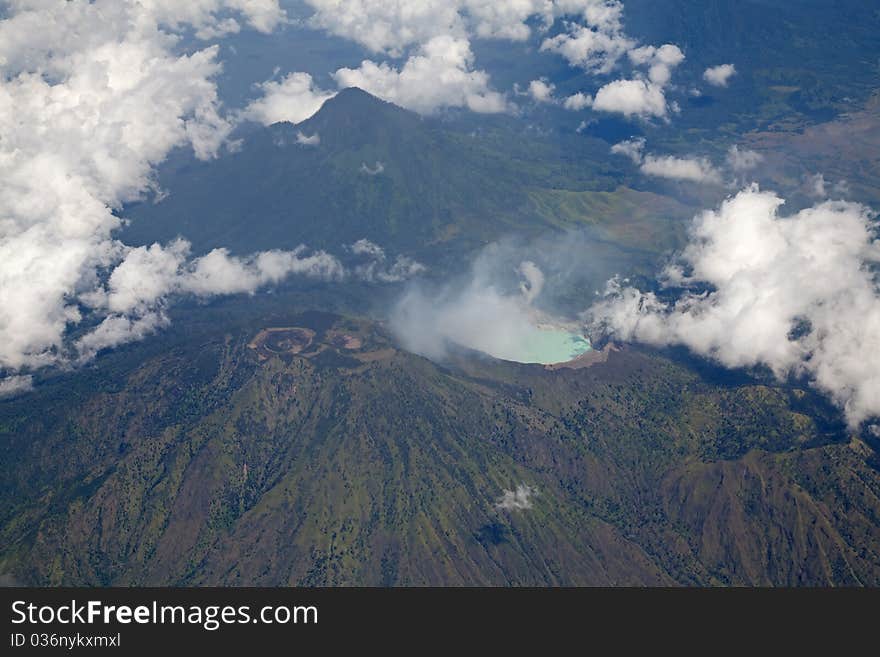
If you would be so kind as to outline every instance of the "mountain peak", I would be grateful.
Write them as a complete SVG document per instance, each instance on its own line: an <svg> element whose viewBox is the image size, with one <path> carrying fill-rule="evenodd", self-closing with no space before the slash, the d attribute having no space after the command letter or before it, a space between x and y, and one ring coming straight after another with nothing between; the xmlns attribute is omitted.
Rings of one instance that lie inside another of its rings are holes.
<svg viewBox="0 0 880 657"><path fill-rule="evenodd" d="M328 128L338 130L358 129L372 131L377 124L411 124L421 121L417 114L376 97L357 87L351 87L342 90L335 96L327 100L315 115L302 123L303 127L314 129Z"/></svg>
<svg viewBox="0 0 880 657"><path fill-rule="evenodd" d="M353 102L364 103L371 103L378 106L388 105L392 104L381 99L358 87L347 87L338 92L336 95L325 103L349 103Z"/></svg>

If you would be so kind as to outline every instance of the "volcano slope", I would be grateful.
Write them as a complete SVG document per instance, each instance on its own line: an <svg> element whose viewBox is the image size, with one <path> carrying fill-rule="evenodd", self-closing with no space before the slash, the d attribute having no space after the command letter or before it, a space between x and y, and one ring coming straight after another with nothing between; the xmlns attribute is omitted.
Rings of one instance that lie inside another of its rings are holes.
<svg viewBox="0 0 880 657"><path fill-rule="evenodd" d="M720 382L667 354L624 348L587 368L552 370L460 354L443 367L399 349L375 323L308 312L280 324L206 336L144 353L145 345L103 360L96 370L69 374L23 398L0 401L0 438L3 450L0 573L8 581L44 585L460 585L880 584L880 478L871 446L836 423L835 414L807 391L740 380ZM293 332L263 344L270 328ZM532 493L506 496L517 504L499 504L506 490Z"/></svg>
<svg viewBox="0 0 880 657"><path fill-rule="evenodd" d="M526 135L517 124L465 132L437 119L427 119L351 87L326 102L314 116L300 124L278 123L243 134L240 150L208 162L193 161L178 153L159 169L158 184L168 195L125 206L128 222L119 235L127 244L144 245L186 237L197 255L222 246L239 255L272 248L294 248L303 243L338 254L344 245L366 237L392 252L406 253L431 263L467 254L491 241L514 235L530 238L576 230L592 229L617 256L640 262L680 245L694 210L667 196L633 189L627 176L608 157L608 142L585 137L573 141L568 134L545 138ZM303 146L300 136L319 137L319 144Z"/></svg>

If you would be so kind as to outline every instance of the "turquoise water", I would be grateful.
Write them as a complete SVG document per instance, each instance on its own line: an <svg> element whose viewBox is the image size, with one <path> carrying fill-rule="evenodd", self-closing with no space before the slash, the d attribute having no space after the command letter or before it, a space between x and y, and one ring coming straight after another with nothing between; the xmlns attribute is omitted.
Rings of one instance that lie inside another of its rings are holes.
<svg viewBox="0 0 880 657"><path fill-rule="evenodd" d="M519 344L509 347L504 357L517 362L526 363L551 364L569 361L591 349L590 342L583 336L560 329L551 329L537 329Z"/></svg>

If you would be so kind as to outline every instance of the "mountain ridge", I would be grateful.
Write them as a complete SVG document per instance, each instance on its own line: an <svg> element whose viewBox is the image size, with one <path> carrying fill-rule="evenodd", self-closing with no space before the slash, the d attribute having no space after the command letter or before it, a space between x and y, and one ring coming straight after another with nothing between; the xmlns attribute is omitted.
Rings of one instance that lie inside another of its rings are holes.
<svg viewBox="0 0 880 657"><path fill-rule="evenodd" d="M880 582L880 473L866 464L870 449L853 436L821 433L805 392L756 384L721 387L707 384L685 367L647 350L624 349L588 369L561 371L472 357L441 367L398 348L375 323L314 313L290 318L283 326L303 326L315 333L308 343L278 341L266 352L255 343L258 327L236 334L223 334L133 363L103 392L74 375L53 385L67 394L42 415L28 413L37 397L0 403L3 475L0 571L20 582L44 585L340 585L472 585L867 584ZM498 507L502 495L524 484L535 492L520 509ZM34 395L54 395L50 385Z"/></svg>
<svg viewBox="0 0 880 657"><path fill-rule="evenodd" d="M197 254L220 246L241 254L268 248L292 248L302 243L338 252L340 247L365 237L393 251L405 251L430 259L443 251L465 252L512 234L533 236L597 224L612 226L618 215L591 212L592 194L618 194L620 175L609 171L606 143L583 138L573 146L518 133L509 127L483 133L459 131L437 119L424 118L353 87L326 101L316 114L299 124L277 123L245 134L240 150L210 162L193 162L163 171L158 185L170 193L158 203L137 203L124 208L130 221L121 234L126 243L147 244L182 236L191 241ZM673 200L657 197L658 207L673 208L674 217L686 214ZM584 199L560 202L562 193L578 195ZM639 234L628 230L623 237L630 239ZM607 201L596 201L608 210Z"/></svg>

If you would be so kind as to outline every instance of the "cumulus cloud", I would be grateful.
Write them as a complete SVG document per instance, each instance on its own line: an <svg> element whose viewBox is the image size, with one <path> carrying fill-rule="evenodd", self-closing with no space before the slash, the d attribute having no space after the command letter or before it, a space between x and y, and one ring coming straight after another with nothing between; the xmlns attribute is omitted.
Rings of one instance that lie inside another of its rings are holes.
<svg viewBox="0 0 880 657"><path fill-rule="evenodd" d="M537 79L531 81L528 88L528 93L535 102L542 103L551 103L555 102L554 94L555 90L555 85L549 82L545 79Z"/></svg>
<svg viewBox="0 0 880 657"><path fill-rule="evenodd" d="M702 183L721 184L722 174L708 159L699 157L691 157L659 156L645 152L646 142L645 138L634 138L617 143L611 147L611 152L629 158L634 164L639 165L641 172L646 175L671 179Z"/></svg>
<svg viewBox="0 0 880 657"><path fill-rule="evenodd" d="M325 280L340 280L344 275L344 269L337 258L322 251L308 253L304 245L290 251L275 250L258 253L244 258L231 256L226 249L220 248L194 260L190 266L184 271L179 283L181 291L203 296L209 296L221 294L252 293L264 285L278 283L293 274Z"/></svg>
<svg viewBox="0 0 880 657"><path fill-rule="evenodd" d="M337 70L334 77L340 87L358 87L372 94L406 108L425 114L430 114L444 108L461 107L480 113L498 113L508 110L508 105L503 95L491 89L489 76L486 72L472 69L474 57L468 40L447 35L431 38L399 68L383 63L378 64L370 60L363 61L358 69L344 68Z"/></svg>
<svg viewBox="0 0 880 657"><path fill-rule="evenodd" d="M731 77L736 74L736 70L734 64L724 64L708 68L703 72L703 77L706 82L713 86L722 87L726 87Z"/></svg>
<svg viewBox="0 0 880 657"><path fill-rule="evenodd" d="M74 2L14 3L0 26L0 68L4 81L0 89L0 144L0 369L8 373L90 358L101 349L138 339L168 324L166 308L173 295L207 296L251 292L294 275L336 280L345 274L339 260L323 252L273 251L238 257L221 248L194 259L185 240L134 249L112 236L121 223L117 210L155 190L154 169L173 148L189 145L201 159L217 155L234 123L222 113L214 79L220 69L215 46L179 54L177 31L193 28L197 35L213 37L239 29L238 19L265 32L285 19L275 0L205 0L194 4L161 0ZM275 111L267 96L298 98L297 89L313 96L319 93L303 74L293 74L266 90L261 115L269 121ZM70 326L85 323L91 326L74 344L66 337ZM20 387L27 378L4 378L6 388ZM313 144L315 135L298 140Z"/></svg>
<svg viewBox="0 0 880 657"><path fill-rule="evenodd" d="M508 511L518 511L531 509L533 506L533 499L538 493L537 489L526 484L520 484L513 490L503 490L501 497L498 499L495 505L497 509Z"/></svg>
<svg viewBox="0 0 880 657"><path fill-rule="evenodd" d="M68 70L67 56L75 52L83 53L96 50L116 37L125 36L120 42L128 40L135 34L155 36L156 27L166 36L192 27L198 38L213 38L241 30L241 19L251 28L267 34L286 21L286 16L276 0L199 0L195 2L181 2L173 0L72 0L64 3L43 0L35 2L7 2L6 18L0 31L4 37L0 42L0 63L8 70L13 71L43 67L47 70ZM55 53L58 57L47 58L49 52Z"/></svg>
<svg viewBox="0 0 880 657"><path fill-rule="evenodd" d="M391 283L401 282L412 278L426 271L426 267L422 264L407 256L400 255L389 265L385 250L378 245L364 238L351 245L350 250L356 255L367 257L368 262L356 266L355 275L359 278L368 282Z"/></svg>
<svg viewBox="0 0 880 657"><path fill-rule="evenodd" d="M620 339L659 345L682 344L729 367L765 365L778 376L804 375L842 407L852 426L880 414L880 287L876 273L880 260L880 242L873 213L863 205L829 200L786 217L779 213L783 198L752 186L724 202L718 210L704 212L695 218L689 243L678 260L666 268L663 279L667 285L686 289L675 301L665 302L658 296L612 282L608 297L587 312L594 324Z"/></svg>
<svg viewBox="0 0 880 657"><path fill-rule="evenodd" d="M565 98L563 102L563 106L566 110L575 111L580 111L592 106L593 102L593 98L589 94L585 94L582 92L578 92Z"/></svg>
<svg viewBox="0 0 880 657"><path fill-rule="evenodd" d="M679 47L673 44L666 44L659 47L649 46L644 46L631 50L627 53L630 60L635 65L648 67L648 78L650 82L661 87L667 85L671 79L672 70L685 60L685 56Z"/></svg>
<svg viewBox="0 0 880 657"><path fill-rule="evenodd" d="M568 109L582 109L588 105L597 111L623 114L628 118L666 118L669 110L678 111L675 103L667 103L665 90L671 82L673 70L686 58L680 48L673 44L638 46L636 41L625 34L622 25L623 3L615 1L593 3L583 12L583 22L568 22L565 31L542 41L541 50L558 53L572 65L593 73L604 74L610 73L625 54L636 70L632 78L615 80L602 86L592 99L582 94L570 97L564 106Z"/></svg>
<svg viewBox="0 0 880 657"><path fill-rule="evenodd" d="M243 114L245 118L267 125L284 121L292 123L300 123L315 114L327 99L334 97L335 92L328 92L317 88L311 75L303 72L295 72L289 74L279 81L268 81L257 85L262 93L261 97L253 101L245 110Z"/></svg>
<svg viewBox="0 0 880 657"><path fill-rule="evenodd" d="M305 0L316 11L310 20L312 25L324 29L333 34L356 42L376 53L386 53L394 57L400 57L407 47L426 42L435 37L443 35L464 36L465 30L457 3L432 0L417 3L395 2L385 2L378 0Z"/></svg>
<svg viewBox="0 0 880 657"><path fill-rule="evenodd" d="M648 154L644 158L640 167L641 172L647 175L671 179L702 183L713 183L717 184L721 182L721 174L707 158L682 158L671 156L657 156Z"/></svg>
<svg viewBox="0 0 880 657"><path fill-rule="evenodd" d="M523 41L531 35L536 24L541 32L554 25L559 18L568 16L563 33L542 40L541 51L559 53L572 64L594 72L608 72L636 43L623 33L621 19L623 4L617 0L518 0L511 2L488 2L484 0L428 0L416 3L375 0L306 0L314 12L309 20L311 25L359 43L375 54L404 60L402 64L368 58L356 69L342 68L334 75L340 87L358 86L384 99L425 114L430 114L447 107L462 107L477 112L503 112L510 108L504 96L492 90L488 74L475 66L471 43L474 38L491 38ZM530 85L529 92L537 102L551 102L552 91L546 81L538 80ZM578 95L566 106L570 109L582 109L588 96Z"/></svg>
<svg viewBox="0 0 880 657"><path fill-rule="evenodd" d="M33 389L33 385L32 376L28 375L16 375L5 378L0 378L0 399L17 395L27 392Z"/></svg>
<svg viewBox="0 0 880 657"><path fill-rule="evenodd" d="M626 117L636 117L643 118L656 117L661 118L667 116L667 103L663 89L658 85L642 79L624 79L611 82L603 86L597 91L592 106L594 110L622 114Z"/></svg>
<svg viewBox="0 0 880 657"><path fill-rule="evenodd" d="M633 49L628 52L628 57L635 66L647 67L647 78L640 74L632 79L621 79L606 84L597 91L593 104L593 110L622 114L627 117L650 118L666 118L670 108L675 109L674 105L668 105L664 89L670 82L673 70L685 59L683 52L674 44L666 44L660 47L646 46Z"/></svg>
<svg viewBox="0 0 880 657"><path fill-rule="evenodd" d="M399 57L411 46L422 44L438 36L494 38L521 41L527 39L532 32L529 21L535 17L543 30L549 27L560 17L566 15L581 19L593 29L607 33L619 32L622 4L616 0L520 0L501 2L492 2L485 0L425 0L418 2L389 2L385 0L305 0L315 11L310 20L312 25L361 44L373 52Z"/></svg>
<svg viewBox="0 0 880 657"><path fill-rule="evenodd" d="M0 25L0 171L0 368L15 369L52 364L64 355L66 328L83 320L82 300L99 285L99 272L115 267L126 248L111 236L121 223L114 211L154 189L153 170L174 147L189 145L201 159L217 154L233 125L222 113L214 81L219 68L216 45L178 54L176 30L192 28L198 33L231 31L229 20L241 19L257 29L268 31L284 18L276 2L239 0L180 3L167 1L77 0L70 2L12 3Z"/></svg>
<svg viewBox="0 0 880 657"><path fill-rule="evenodd" d="M198 30L217 30L219 25L223 34L231 23L236 21L220 12L235 11L240 12L250 26L261 32L270 32L286 20L286 16L276 0L200 0L196 2L182 3L176 0L139 0L142 7L153 14L154 18L175 28L185 27L188 23ZM216 36L216 32L210 32L211 37Z"/></svg>
<svg viewBox="0 0 880 657"><path fill-rule="evenodd" d="M224 248L216 249L201 257L191 259L189 242L179 239L165 246L158 244L135 248L127 247L123 259L113 270L105 284L83 296L82 301L94 309L105 312L106 316L97 327L78 340L76 345L80 360L88 360L102 349L141 339L168 324L165 310L171 296L188 294L203 298L219 295L253 293L263 286L279 283L291 275L297 275L324 280L341 280L345 274L344 268L337 258L321 251L310 253L302 246L290 251L273 250L242 257L233 256Z"/></svg>
<svg viewBox="0 0 880 657"><path fill-rule="evenodd" d="M304 245L290 251L274 250L261 252L242 257L231 255L226 248L215 249L203 256L194 258L190 257L190 244L181 238L167 245L154 244L148 247L126 248L125 256L112 272L105 285L83 296L83 301L93 308L105 312L106 316L100 324L76 342L80 362L91 359L101 350L141 339L168 325L169 321L165 312L173 295L190 295L204 299L220 295L251 294L266 286L278 284L291 276L300 276L322 281L339 281L351 276L373 283L392 283L406 280L425 271L425 266L408 257L400 255L391 263L383 248L365 238L350 246L351 253L364 259L349 272L338 258L323 251L309 251Z"/></svg>
<svg viewBox="0 0 880 657"><path fill-rule="evenodd" d="M635 41L626 36L622 27L623 6L621 2L589 2L583 14L583 23L568 22L564 32L544 40L541 46L542 51L554 52L565 58L571 65L596 73L607 73L611 71L619 59L629 50L635 46Z"/></svg>

